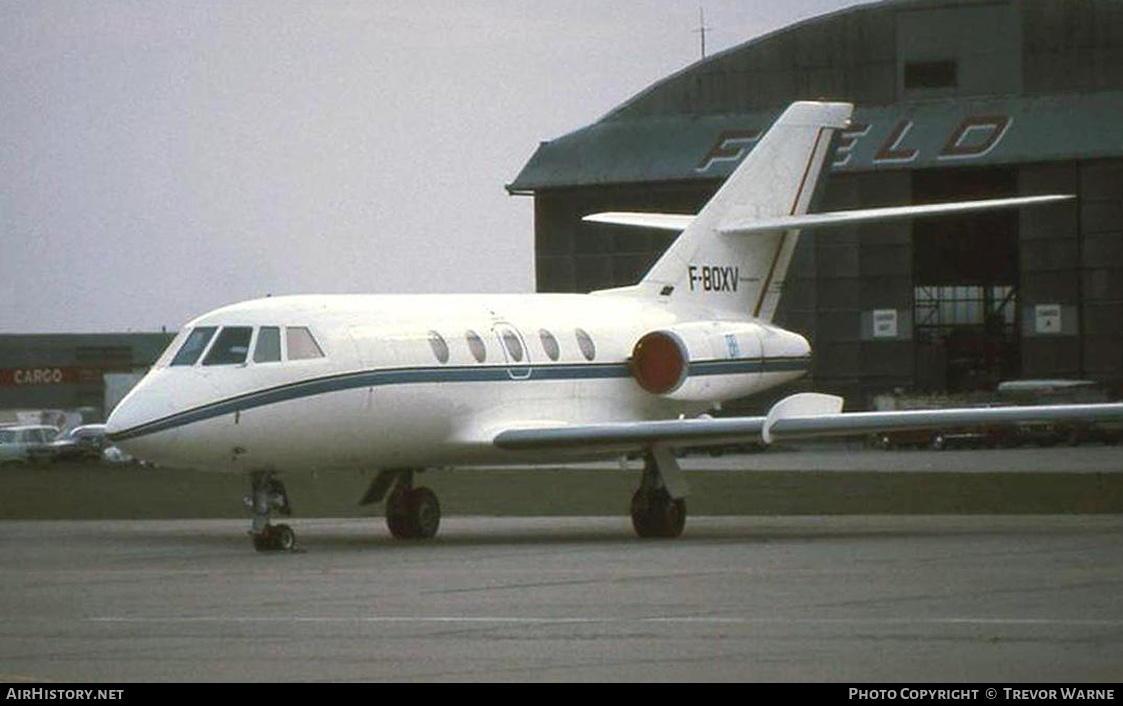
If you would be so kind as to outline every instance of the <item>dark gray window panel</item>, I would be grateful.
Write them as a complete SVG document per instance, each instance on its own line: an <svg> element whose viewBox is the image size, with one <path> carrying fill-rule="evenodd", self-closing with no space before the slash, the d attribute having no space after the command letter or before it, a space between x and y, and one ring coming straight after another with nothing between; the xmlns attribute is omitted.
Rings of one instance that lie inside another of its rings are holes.
<svg viewBox="0 0 1123 706"><path fill-rule="evenodd" d="M820 279L839 278L856 278L860 275L859 260L859 247L855 245L837 245L825 246L820 243L817 254L817 273Z"/></svg>
<svg viewBox="0 0 1123 706"><path fill-rule="evenodd" d="M569 293L577 291L575 272L575 265L572 257L546 257L538 256L536 260L536 291L541 292L564 292Z"/></svg>
<svg viewBox="0 0 1123 706"><path fill-rule="evenodd" d="M586 292L615 286L612 275L610 258L602 256L591 257L579 256L574 259L575 268L574 273L575 285L578 292Z"/></svg>
<svg viewBox="0 0 1123 706"><path fill-rule="evenodd" d="M861 308L859 279L821 279L816 288L816 295L818 302L818 310L825 313L830 312L854 312Z"/></svg>
<svg viewBox="0 0 1123 706"><path fill-rule="evenodd" d="M864 277L860 282L860 308L864 310L895 308L902 310L911 308L914 290L910 273L902 276L890 277Z"/></svg>
<svg viewBox="0 0 1123 706"><path fill-rule="evenodd" d="M888 340L886 341L870 341L862 344L861 369L864 381L868 383L871 377L890 376L902 379L911 379L914 373L914 366L915 356L912 341Z"/></svg>
<svg viewBox="0 0 1123 706"><path fill-rule="evenodd" d="M1080 168L1080 195L1083 202L1110 200L1117 201L1123 200L1123 160L1108 160L1083 163Z"/></svg>
<svg viewBox="0 0 1123 706"><path fill-rule="evenodd" d="M1084 270L1082 274L1083 278L1083 295L1085 303L1089 303L1099 300L1123 301L1123 268L1100 268Z"/></svg>
<svg viewBox="0 0 1123 706"><path fill-rule="evenodd" d="M1035 274L1044 271L1063 271L1070 272L1079 266L1079 245L1076 239L1064 239L1034 240L1023 242L1020 247L1021 268L1023 272Z"/></svg>
<svg viewBox="0 0 1123 706"><path fill-rule="evenodd" d="M1117 336L1086 336L1084 341L1083 360L1083 376L1106 380L1119 380L1123 375L1123 341Z"/></svg>
<svg viewBox="0 0 1123 706"><path fill-rule="evenodd" d="M862 351L861 344L857 341L850 343L829 342L825 340L819 340L814 360L816 379L820 376L833 377L847 376L856 377L861 368Z"/></svg>
<svg viewBox="0 0 1123 706"><path fill-rule="evenodd" d="M1028 209L1019 216L1019 237L1021 241L1064 238L1075 239L1079 232L1079 208L1074 201L1056 204L1034 209Z"/></svg>
<svg viewBox="0 0 1123 706"><path fill-rule="evenodd" d="M1081 209L1081 226L1083 233L1089 235L1113 232L1118 232L1123 226L1123 200L1115 201L1099 201L1083 202Z"/></svg>
<svg viewBox="0 0 1123 706"><path fill-rule="evenodd" d="M788 313L815 309L818 300L814 280L794 279L789 277L785 285L785 289L781 298L781 304Z"/></svg>
<svg viewBox="0 0 1123 706"><path fill-rule="evenodd" d="M1118 338L1123 337L1123 302L1117 301L1091 304L1087 304L1083 309L1083 332L1088 336L1114 336Z"/></svg>
<svg viewBox="0 0 1123 706"><path fill-rule="evenodd" d="M902 245L863 245L859 251L859 269L862 278L906 275L912 271L912 249L911 244L906 243Z"/></svg>
<svg viewBox="0 0 1123 706"><path fill-rule="evenodd" d="M1032 276L1027 276L1022 279L1019 290L1020 300L1028 304L1069 304L1079 301L1079 278L1071 271L1032 272Z"/></svg>
<svg viewBox="0 0 1123 706"><path fill-rule="evenodd" d="M633 284L638 282L651 267L658 256L654 253L641 255L616 255L611 257L612 281L616 284Z"/></svg>
<svg viewBox="0 0 1123 706"><path fill-rule="evenodd" d="M817 327L821 341L844 342L859 341L861 336L861 311L847 311L839 310L826 313L821 313L818 318Z"/></svg>
<svg viewBox="0 0 1123 706"><path fill-rule="evenodd" d="M1027 378L1039 377L1070 376L1074 377L1080 375L1080 342L1073 337L1060 337L1056 338L1024 338L1021 343L1022 357L1022 375Z"/></svg>
<svg viewBox="0 0 1123 706"><path fill-rule="evenodd" d="M1081 248L1084 265L1088 267L1108 267L1112 266L1123 267L1123 223L1119 232L1088 235L1084 237Z"/></svg>
<svg viewBox="0 0 1123 706"><path fill-rule="evenodd" d="M576 234L574 252L578 255L597 255L606 254L612 251L613 240L611 234L606 232L596 224L586 223L581 223Z"/></svg>

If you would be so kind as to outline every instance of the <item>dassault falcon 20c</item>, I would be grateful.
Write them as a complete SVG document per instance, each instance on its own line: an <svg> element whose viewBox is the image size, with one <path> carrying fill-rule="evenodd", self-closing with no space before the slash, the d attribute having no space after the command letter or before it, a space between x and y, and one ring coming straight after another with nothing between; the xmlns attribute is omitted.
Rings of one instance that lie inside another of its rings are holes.
<svg viewBox="0 0 1123 706"><path fill-rule="evenodd" d="M250 477L253 543L258 550L292 549L296 539L291 527L269 521L272 510L287 514L290 504L278 474L310 470L377 469L362 503L386 502L386 520L395 538L430 538L437 532L441 510L432 490L414 485L415 472L431 467L641 455L645 465L630 507L634 528L641 537L675 537L683 531L687 485L673 452L678 447L972 423L1072 418L1122 418L1123 405L943 410L939 412L843 413L841 398L813 393L796 394L776 404L766 417L709 418L722 401L750 395L793 380L808 371L811 350L804 337L771 324L800 230L841 224L1042 204L1070 197L1044 196L808 214L808 206L832 150L832 139L850 120L850 104L801 102L790 105L697 216L604 212L588 220L682 231L673 244L637 285L587 294L367 296L349 295L272 297L226 306L189 322L153 368L108 419L108 437L132 454L161 464L246 474Z"/></svg>

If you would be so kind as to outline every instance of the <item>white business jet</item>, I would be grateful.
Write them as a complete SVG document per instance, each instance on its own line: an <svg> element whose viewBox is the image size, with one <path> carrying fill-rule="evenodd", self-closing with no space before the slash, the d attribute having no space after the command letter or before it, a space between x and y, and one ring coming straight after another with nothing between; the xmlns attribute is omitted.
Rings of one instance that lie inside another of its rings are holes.
<svg viewBox="0 0 1123 706"><path fill-rule="evenodd" d="M270 523L270 512L289 513L289 502L278 473L374 468L378 471L362 503L386 502L386 520L395 538L430 538L437 532L441 509L431 489L414 486L414 473L434 466L522 463L641 455L645 466L630 508L635 530L642 537L675 537L684 529L687 486L673 453L675 448L971 423L1073 418L1123 418L1123 405L948 410L910 413L841 413L842 398L804 393L782 400L764 417L710 418L723 400L744 397L794 380L809 370L810 348L804 337L771 324L800 229L1047 203L1070 197L1048 196L812 214L805 213L832 151L832 137L850 121L851 104L800 102L789 107L698 215L598 213L587 220L676 230L682 233L639 283L630 287L578 294L369 296L353 295L272 297L239 303L205 314L187 324L153 368L108 419L108 437L132 455L166 465L247 474L252 481L253 543L258 550L292 549L296 538L291 526Z"/></svg>

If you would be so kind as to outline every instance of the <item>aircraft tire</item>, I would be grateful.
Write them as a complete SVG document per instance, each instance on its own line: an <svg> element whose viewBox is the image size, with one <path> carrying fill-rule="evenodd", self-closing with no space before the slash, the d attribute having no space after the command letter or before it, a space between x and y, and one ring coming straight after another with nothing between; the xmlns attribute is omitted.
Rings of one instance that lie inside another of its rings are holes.
<svg viewBox="0 0 1123 706"><path fill-rule="evenodd" d="M650 493L639 490L633 495L631 512L633 527L640 538L674 538L681 535L685 526L686 508L684 499L672 499L665 490L661 489Z"/></svg>
<svg viewBox="0 0 1123 706"><path fill-rule="evenodd" d="M395 539L431 539L436 535L440 524L440 505L434 492L427 488L419 487L392 495L388 501L386 516L388 528Z"/></svg>
<svg viewBox="0 0 1123 706"><path fill-rule="evenodd" d="M386 514L386 522L391 535L396 539L411 539L414 535L413 525L407 508L406 493L402 492L395 492L387 499Z"/></svg>
<svg viewBox="0 0 1123 706"><path fill-rule="evenodd" d="M656 536L652 531L648 500L645 493L641 490L637 490L633 496L631 504L631 517L634 530L639 537L644 538L650 538Z"/></svg>
<svg viewBox="0 0 1123 706"><path fill-rule="evenodd" d="M440 505L435 493L426 487L419 487L410 490L406 498L406 503L412 531L412 537L418 539L430 539L436 536L439 529L441 517Z"/></svg>
<svg viewBox="0 0 1123 706"><path fill-rule="evenodd" d="M275 551L294 551L296 542L295 533L289 525L281 524L266 527L264 532L252 535L252 541L255 550L260 552Z"/></svg>
<svg viewBox="0 0 1123 706"><path fill-rule="evenodd" d="M291 552L295 549L296 541L295 533L289 525L285 524L279 524L274 527L273 538L276 551L287 551Z"/></svg>

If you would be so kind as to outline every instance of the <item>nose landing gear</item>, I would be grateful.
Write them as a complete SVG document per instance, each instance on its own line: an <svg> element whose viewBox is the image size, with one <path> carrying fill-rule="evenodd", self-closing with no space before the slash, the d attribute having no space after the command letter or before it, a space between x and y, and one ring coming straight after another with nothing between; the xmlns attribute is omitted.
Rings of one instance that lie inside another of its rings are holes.
<svg viewBox="0 0 1123 706"><path fill-rule="evenodd" d="M260 471L251 474L252 491L250 495L245 496L243 503L254 512L250 534L255 551L294 551L296 542L295 532L288 524L271 525L270 514L274 509L286 516L292 513L286 490L282 482L275 478L273 471Z"/></svg>

